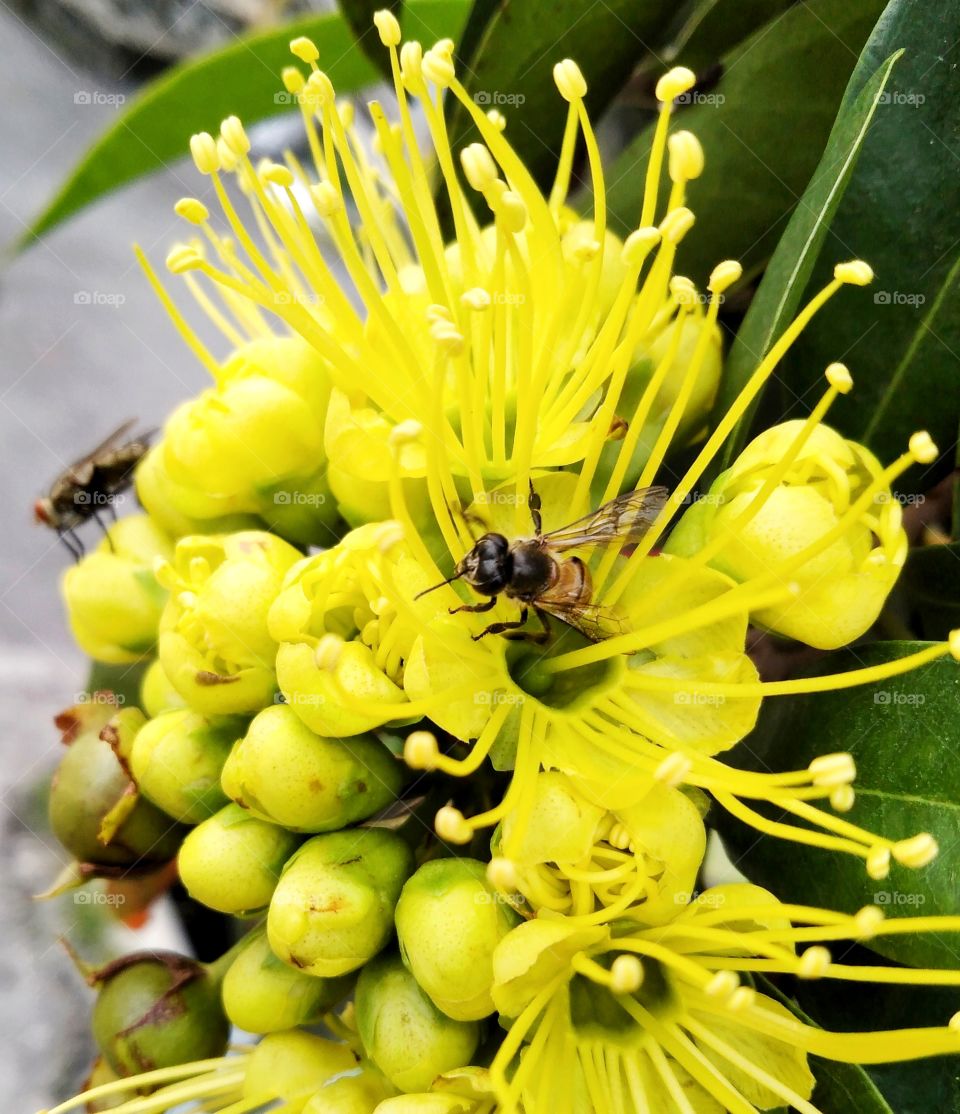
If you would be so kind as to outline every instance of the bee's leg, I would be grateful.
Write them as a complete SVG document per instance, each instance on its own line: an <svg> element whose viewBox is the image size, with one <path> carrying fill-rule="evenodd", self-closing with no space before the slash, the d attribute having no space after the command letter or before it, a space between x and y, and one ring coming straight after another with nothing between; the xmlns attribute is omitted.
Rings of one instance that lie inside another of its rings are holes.
<svg viewBox="0 0 960 1114"><path fill-rule="evenodd" d="M552 632L549 614L541 608L534 606L534 610L537 617L542 625L543 629L542 633L538 640L544 642L548 640Z"/></svg>
<svg viewBox="0 0 960 1114"><path fill-rule="evenodd" d="M477 641L489 634L503 634L507 639L524 640L538 642L544 641L546 637L546 632L531 632L520 630L526 622L528 615L528 607L523 607L517 620L494 623L490 625L477 635L473 636L473 640Z"/></svg>
<svg viewBox="0 0 960 1114"><path fill-rule="evenodd" d="M532 478L529 481L529 505L535 533L537 537L541 537L542 531L541 498L534 488Z"/></svg>
<svg viewBox="0 0 960 1114"><path fill-rule="evenodd" d="M477 613L489 611L495 606L498 599L494 596L481 603L472 605L463 605L447 609L451 615L463 612Z"/></svg>

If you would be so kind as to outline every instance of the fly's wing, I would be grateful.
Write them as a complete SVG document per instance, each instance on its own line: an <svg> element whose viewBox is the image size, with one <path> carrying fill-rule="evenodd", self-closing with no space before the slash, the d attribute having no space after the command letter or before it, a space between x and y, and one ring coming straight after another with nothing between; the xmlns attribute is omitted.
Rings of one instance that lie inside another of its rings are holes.
<svg viewBox="0 0 960 1114"><path fill-rule="evenodd" d="M87 484L90 480L98 458L109 452L113 451L134 426L137 419L133 418L124 422L99 444L93 449L68 467L64 473L64 477L74 484Z"/></svg>
<svg viewBox="0 0 960 1114"><path fill-rule="evenodd" d="M562 528L543 535L539 540L544 547L554 552L561 552L578 547L602 544L620 540L626 543L639 541L648 531L665 504L669 493L665 487L656 486L623 493L590 514Z"/></svg>
<svg viewBox="0 0 960 1114"><path fill-rule="evenodd" d="M554 599L548 600L537 599L534 606L540 611L546 612L577 630L591 641L598 642L617 635L628 633L625 621L611 609L598 604L569 602Z"/></svg>

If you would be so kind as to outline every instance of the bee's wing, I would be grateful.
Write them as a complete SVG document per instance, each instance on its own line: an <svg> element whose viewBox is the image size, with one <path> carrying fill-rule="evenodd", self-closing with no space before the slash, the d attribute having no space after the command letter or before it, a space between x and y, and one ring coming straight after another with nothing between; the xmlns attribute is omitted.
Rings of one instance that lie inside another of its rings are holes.
<svg viewBox="0 0 960 1114"><path fill-rule="evenodd" d="M599 604L570 602L553 599L547 600L537 599L535 605L540 611L544 611L577 630L590 640L596 642L627 632L625 623L614 611Z"/></svg>
<svg viewBox="0 0 960 1114"><path fill-rule="evenodd" d="M88 483L98 457L111 450L127 435L136 423L137 419L133 418L124 422L99 444L85 455L74 462L66 469L64 475L70 478L75 483Z"/></svg>
<svg viewBox="0 0 960 1114"><path fill-rule="evenodd" d="M654 486L623 493L590 514L562 528L543 535L539 540L544 547L556 553L582 546L595 545L619 539L625 542L637 542L645 535L665 504L669 493L665 487Z"/></svg>

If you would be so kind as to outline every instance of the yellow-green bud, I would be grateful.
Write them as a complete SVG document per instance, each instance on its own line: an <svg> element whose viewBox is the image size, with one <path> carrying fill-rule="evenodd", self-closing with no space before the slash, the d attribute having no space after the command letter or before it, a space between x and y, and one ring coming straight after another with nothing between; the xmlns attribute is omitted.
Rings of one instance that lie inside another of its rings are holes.
<svg viewBox="0 0 960 1114"><path fill-rule="evenodd" d="M294 831L312 833L336 830L373 815L394 800L402 784L403 768L384 745L370 735L344 739L323 738L309 730L289 706L277 705L261 711L250 724L246 735L235 745L223 771L223 786L228 795L255 815Z"/></svg>
<svg viewBox="0 0 960 1114"><path fill-rule="evenodd" d="M403 884L414 868L412 851L402 837L389 830L370 828L323 834L308 840L286 865L270 904L267 922L269 942L276 955L302 971L328 977L344 974L357 969L384 947L393 932L393 913Z"/></svg>
<svg viewBox="0 0 960 1114"><path fill-rule="evenodd" d="M294 834L251 815L236 804L229 804L192 830L183 842L178 859L181 880L192 897L208 907L233 915L243 915L267 908L285 863L297 848L299 840Z"/></svg>
<svg viewBox="0 0 960 1114"><path fill-rule="evenodd" d="M276 684L274 669L276 645L267 628L267 613L282 584L285 573L300 557L298 551L282 540L266 532L244 531L228 535L186 537L177 542L173 562L159 569L160 580L172 591L160 623L159 658L172 684L194 709L212 714L252 713L272 702Z"/></svg>
<svg viewBox="0 0 960 1114"><path fill-rule="evenodd" d="M145 724L136 735L130 754L130 767L137 785L147 798L175 819L188 824L196 824L210 817L228 802L220 784L220 776L231 747L243 728L243 722L234 718L215 719L189 709L180 709L163 713Z"/></svg>
<svg viewBox="0 0 960 1114"><path fill-rule="evenodd" d="M730 469L717 478L706 497L691 506L665 546L670 553L692 555L720 533L729 538L710 564L739 582L768 574L832 531L852 503L882 470L870 451L825 426L816 426L786 473L761 506L755 504L764 483L794 443L804 424L799 419L767 429L750 443ZM876 619L906 559L907 539L902 527L902 508L888 487L884 485L864 512L852 521L842 534L789 574L800 587L799 598L755 612L752 620L775 632L822 649L842 647L864 633ZM748 510L753 516L741 526L738 521Z"/></svg>
<svg viewBox="0 0 960 1114"><path fill-rule="evenodd" d="M402 1091L425 1091L439 1074L469 1064L478 1043L479 1030L476 1022L455 1021L439 1011L395 953L377 958L366 966L358 979L355 1002L357 1026L365 1051L389 1080Z"/></svg>
<svg viewBox="0 0 960 1114"><path fill-rule="evenodd" d="M152 570L156 557L169 557L171 550L170 538L145 515L132 515L113 524L96 549L64 572L61 587L71 631L81 649L96 660L116 664L132 662L149 652L156 644L159 621L167 593L158 583Z"/></svg>
<svg viewBox="0 0 960 1114"><path fill-rule="evenodd" d="M186 707L186 703L182 697L170 683L159 660L155 659L144 672L140 686L140 705L150 719L166 712Z"/></svg>
<svg viewBox="0 0 960 1114"><path fill-rule="evenodd" d="M376 1067L368 1062L350 1073L340 1076L324 1085L305 1106L302 1114L372 1114L382 1100L394 1095L396 1090Z"/></svg>
<svg viewBox="0 0 960 1114"><path fill-rule="evenodd" d="M490 992L493 980L492 955L497 944L520 919L502 896L487 881L485 864L471 858L446 858L427 862L406 882L396 909L396 927L403 961L440 1011L457 1020L479 1020L495 1010Z"/></svg>
<svg viewBox="0 0 960 1114"><path fill-rule="evenodd" d="M325 979L296 971L273 954L263 928L250 933L244 947L233 961L224 978L222 989L223 1005L229 1020L238 1027L248 1032L264 1034L316 1022L349 993L353 980L348 977Z"/></svg>
<svg viewBox="0 0 960 1114"><path fill-rule="evenodd" d="M247 1060L243 1084L243 1094L246 1099L282 1099L284 1114L299 1114L311 1096L329 1080L356 1067L358 1059L348 1046L296 1029L267 1034L255 1047Z"/></svg>

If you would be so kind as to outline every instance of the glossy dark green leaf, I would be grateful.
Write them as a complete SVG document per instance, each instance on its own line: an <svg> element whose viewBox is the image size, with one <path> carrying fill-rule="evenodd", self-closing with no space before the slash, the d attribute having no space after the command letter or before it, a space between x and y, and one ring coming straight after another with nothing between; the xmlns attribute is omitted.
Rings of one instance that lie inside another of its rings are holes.
<svg viewBox="0 0 960 1114"><path fill-rule="evenodd" d="M763 35L778 34L778 20L794 0L702 0L689 8L670 41L667 52L671 64L683 64L699 73L748 37L763 28Z"/></svg>
<svg viewBox="0 0 960 1114"><path fill-rule="evenodd" d="M718 260L739 258L750 272L765 264L818 163L855 61L882 7L882 0L814 0L797 5L753 34L724 59L724 71L717 85L701 92L701 100L678 113L676 126L690 129L701 139L706 155L706 171L689 189L689 204L697 216L697 224L681 246L677 269L702 283ZM641 208L643 173L650 145L649 130L634 141L610 168L608 197L612 228L624 233L634 228Z"/></svg>
<svg viewBox="0 0 960 1114"><path fill-rule="evenodd" d="M292 108L279 78L280 70L293 62L288 48L291 38L307 34L316 41L320 54L319 65L326 70L340 92L351 92L377 79L377 71L355 44L350 30L341 15L332 14L306 18L262 34L245 38L217 53L175 67L132 100L108 131L97 141L20 243L22 247L103 195L186 155L190 135L201 130L215 130L223 118L234 113L249 123ZM427 41L457 34L467 11L467 0L409 0L404 16L407 33Z"/></svg>
<svg viewBox="0 0 960 1114"><path fill-rule="evenodd" d="M902 676L878 683L825 693L767 698L755 731L731 753L729 761L749 769L781 771L806 768L815 756L840 751L850 751L857 765L856 804L844 819L896 841L926 830L937 839L943 853L927 867L914 871L893 862L889 877L881 882L869 879L861 858L762 836L716 809L712 813L736 868L784 900L854 912L868 904L877 904L889 915L960 915L960 665L948 656ZM906 964L955 967L960 950L960 933L878 937L869 944L876 951ZM824 657L816 672L823 675L887 661L922 649L926 643L888 642L841 651ZM792 816L771 813L775 819L792 822Z"/></svg>
<svg viewBox="0 0 960 1114"><path fill-rule="evenodd" d="M788 391L801 396L831 360L842 357L852 370L857 387L830 418L842 432L865 443L886 461L901 451L913 430L927 428L946 455L938 468L914 468L897 484L905 491L924 491L949 468L960 415L960 125L960 75L956 47L960 32L960 0L892 0L870 43L863 61L876 65L894 49L903 49L848 190L831 225L830 234L810 284L814 288L836 257L860 256L872 264L877 278L868 290L829 306L799 344L785 374Z"/></svg>
<svg viewBox="0 0 960 1114"><path fill-rule="evenodd" d="M917 615L923 634L929 638L945 638L950 630L960 628L960 543L917 547L911 550L901 580L909 603Z"/></svg>
<svg viewBox="0 0 960 1114"><path fill-rule="evenodd" d="M501 110L507 118L509 139L541 182L548 181L556 167L566 116L566 106L553 83L552 66L568 57L576 59L588 83L587 104L594 119L615 96L635 66L662 37L676 5L668 0L550 0L502 0L486 23L463 83L478 104ZM450 129L456 145L471 141L475 134L462 108L452 111Z"/></svg>

